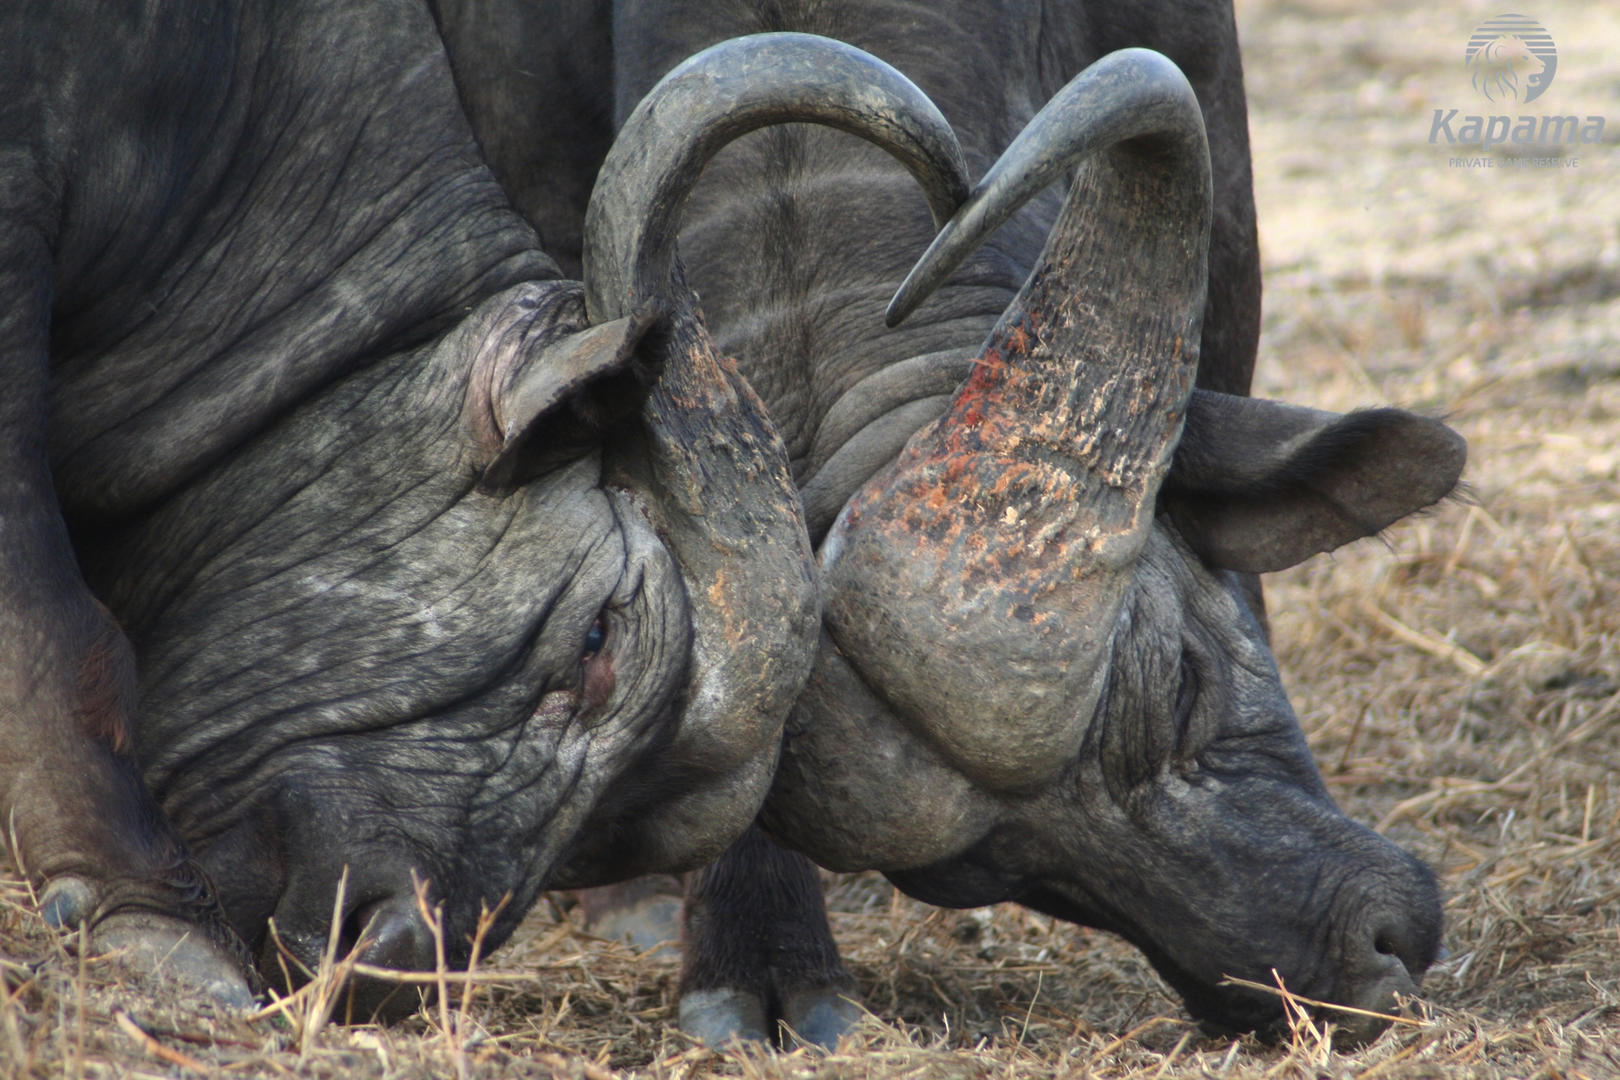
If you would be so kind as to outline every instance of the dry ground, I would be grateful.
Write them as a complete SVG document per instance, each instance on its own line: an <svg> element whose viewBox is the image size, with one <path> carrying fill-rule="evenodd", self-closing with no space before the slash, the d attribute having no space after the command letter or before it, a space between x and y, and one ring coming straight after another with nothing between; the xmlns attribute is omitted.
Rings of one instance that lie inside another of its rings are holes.
<svg viewBox="0 0 1620 1080"><path fill-rule="evenodd" d="M1241 4L1268 288L1259 393L1333 408L1392 401L1447 415L1471 441L1471 499L1270 581L1279 658L1330 787L1348 810L1436 865L1447 888L1450 956L1428 977L1417 1019L1356 1054L1336 1054L1307 1026L1282 1047L1200 1039L1139 957L1120 943L1018 910L937 911L897 898L881 878L845 878L831 890L835 925L874 1018L834 1056L711 1053L672 1031L674 963L587 938L545 904L493 963L519 979L483 988L464 1013L431 1011L396 1029L319 1027L309 1009L250 1021L202 1015L131 987L104 961L80 970L38 926L14 883L0 900L0 1075L483 1076L797 1077L801 1076L1036 1077L1620 1076L1620 352L1620 9L1568 0L1518 8L1547 25L1560 49L1556 81L1536 109L1609 117L1605 144L1578 148L1576 168L1458 169L1427 138L1433 108L1487 111L1461 69L1465 38L1496 6L1421 11L1390 0L1244 0Z"/></svg>

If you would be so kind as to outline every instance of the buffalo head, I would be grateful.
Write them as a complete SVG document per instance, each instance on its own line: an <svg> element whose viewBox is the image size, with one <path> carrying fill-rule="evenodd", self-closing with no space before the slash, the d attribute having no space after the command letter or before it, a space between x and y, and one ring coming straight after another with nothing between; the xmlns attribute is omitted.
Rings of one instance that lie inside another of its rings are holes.
<svg viewBox="0 0 1620 1080"><path fill-rule="evenodd" d="M923 257L890 309L902 317L1018 206L1084 159L1045 250L944 412L845 505L820 548L825 615L821 647L809 688L790 719L784 761L764 819L772 830L834 869L880 868L913 896L956 907L1012 900L1121 934L1142 948L1200 1018L1250 1028L1281 1014L1273 999L1222 984L1228 975L1269 983L1274 970L1301 995L1378 1011L1412 988L1439 949L1440 907L1432 874L1412 857L1342 815L1329 799L1292 713L1239 573L1278 569L1376 531L1448 494L1463 466L1463 442L1441 424L1392 409L1342 416L1194 390L1212 196L1200 108L1180 71L1158 54L1127 49L1084 71L1030 123Z"/></svg>
<svg viewBox="0 0 1620 1080"><path fill-rule="evenodd" d="M811 551L783 447L758 398L711 343L672 252L685 191L719 145L750 128L800 118L835 123L891 148L923 178L942 219L966 193L959 152L944 120L899 76L847 46L796 38L748 41L700 55L669 76L617 141L592 197L583 285L512 272L544 259L531 251L492 262L450 309L379 341L331 380L299 393L286 413L264 418L236 453L200 458L189 481L131 516L110 514L76 538L87 579L128 632L141 666L137 753L156 800L214 884L226 916L269 977L314 966L333 937L370 964L431 969L435 946L417 897L442 908L448 961L464 964L481 910L504 906L486 945L505 937L541 889L693 867L713 857L752 820L771 780L783 720L813 661L819 614ZM348 262L386 277L473 259L512 218L508 208L471 199L493 185L481 174L428 178L416 217L387 252ZM308 348L381 320L357 304L348 317L295 328ZM62 920L115 918L98 893L62 876L55 895L80 898ZM130 932L161 950L174 925L139 915ZM379 1009L393 987L363 982L354 1014Z"/></svg>

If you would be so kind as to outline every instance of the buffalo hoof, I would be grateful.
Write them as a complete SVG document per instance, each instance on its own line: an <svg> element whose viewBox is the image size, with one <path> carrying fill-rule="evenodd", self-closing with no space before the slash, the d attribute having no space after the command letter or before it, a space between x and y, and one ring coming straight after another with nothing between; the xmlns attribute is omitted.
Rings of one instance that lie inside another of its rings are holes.
<svg viewBox="0 0 1620 1080"><path fill-rule="evenodd" d="M653 954L673 951L681 938L683 900L681 880L668 875L650 875L618 884L582 889L576 892L585 920L585 928L590 934L607 940L626 941L639 952Z"/></svg>
<svg viewBox="0 0 1620 1080"><path fill-rule="evenodd" d="M678 1005L678 1024L683 1031L707 1045L718 1047L737 1041L764 1043L788 1048L794 1043L830 1049L859 1022L862 1010L837 986L790 992L783 1001L779 1015L773 1017L760 995L733 989L712 989L686 992Z"/></svg>
<svg viewBox="0 0 1620 1080"><path fill-rule="evenodd" d="M682 900L678 897L660 894L646 897L630 905L607 912L587 926L590 934L610 940L627 940L638 952L649 953L669 951L677 945L680 935Z"/></svg>
<svg viewBox="0 0 1620 1080"><path fill-rule="evenodd" d="M771 1043L770 1023L764 1001L757 995L732 989L708 989L688 992L681 997L678 1007L678 1023L681 1029L706 1045L716 1047L739 1041Z"/></svg>
<svg viewBox="0 0 1620 1080"><path fill-rule="evenodd" d="M829 1049L834 1048L841 1037L852 1031L861 1018L862 1010L850 997L847 992L835 987L823 987L813 990L796 991L788 995L782 1005L782 1022L803 1043Z"/></svg>
<svg viewBox="0 0 1620 1080"><path fill-rule="evenodd" d="M93 928L92 947L97 954L120 953L128 966L173 981L207 996L232 1010L247 1010L255 1007L255 996L244 973L228 952L210 939L202 929L177 918L144 911L115 912Z"/></svg>
<svg viewBox="0 0 1620 1080"><path fill-rule="evenodd" d="M95 902L94 894L88 884L76 877L60 877L51 880L39 898L40 914L47 924L56 929L72 929L93 916Z"/></svg>

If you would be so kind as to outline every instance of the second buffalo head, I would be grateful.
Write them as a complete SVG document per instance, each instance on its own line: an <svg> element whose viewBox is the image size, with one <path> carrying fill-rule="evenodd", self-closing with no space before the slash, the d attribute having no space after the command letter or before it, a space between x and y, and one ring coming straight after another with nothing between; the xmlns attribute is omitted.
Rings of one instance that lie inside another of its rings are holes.
<svg viewBox="0 0 1620 1080"><path fill-rule="evenodd" d="M1263 1026L1282 1014L1275 997L1227 984L1229 975L1363 1010L1384 1011L1412 989L1439 949L1440 911L1435 879L1417 860L1343 815L1329 798L1289 705L1242 575L1282 568L1376 531L1448 494L1463 467L1463 442L1442 424L1393 409L1341 415L1195 390L1211 205L1208 157L1199 107L1181 73L1157 54L1127 49L1083 72L1024 130L923 258L891 309L903 315L1025 200L1084 159L1044 251L945 411L846 504L821 547L825 617L817 671L790 722L783 766L767 808L767 826L833 869L879 868L917 898L958 907L1015 900L1074 921L1116 931L1140 947L1200 1018L1236 1028ZM1334 1017L1363 1036L1378 1022Z"/></svg>

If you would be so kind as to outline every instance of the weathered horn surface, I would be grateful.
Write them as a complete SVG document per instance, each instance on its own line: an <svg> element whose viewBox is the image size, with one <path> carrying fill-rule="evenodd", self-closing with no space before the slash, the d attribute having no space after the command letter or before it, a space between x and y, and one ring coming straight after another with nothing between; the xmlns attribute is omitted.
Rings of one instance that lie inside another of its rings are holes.
<svg viewBox="0 0 1620 1080"><path fill-rule="evenodd" d="M1180 70L1156 52L1128 49L1100 59L1058 93L1007 150L925 255L897 299L897 311L908 309L1029 198L1084 160L1045 249L1020 294L993 330L971 373L940 420L916 434L893 467L870 482L846 507L822 550L825 622L841 653L876 676L897 712L969 776L992 788L1019 789L1045 783L1075 754L1106 676L1106 656L1132 566L1152 525L1155 496L1180 433L1197 363L1212 198L1208 155L1198 103Z"/></svg>
<svg viewBox="0 0 1620 1080"><path fill-rule="evenodd" d="M668 290L681 211L699 175L718 150L745 133L773 124L799 122L826 124L865 138L890 152L918 179L937 224L947 219L967 194L964 158L950 126L925 94L891 66L854 46L810 34L772 33L735 38L698 53L667 73L627 118L602 167L586 215L583 256L588 311L594 324L627 315L639 302L664 295Z"/></svg>
<svg viewBox="0 0 1620 1080"><path fill-rule="evenodd" d="M968 190L961 151L947 122L921 91L888 65L850 46L806 34L768 34L725 41L685 61L654 86L626 119L598 175L585 220L583 259L588 336L606 339L601 348L582 341L563 373L576 383L630 369L620 337L651 359L639 434L608 447L605 477L656 494L644 510L688 579L693 629L690 675L678 734L669 748L660 782L673 791L631 828L603 829L608 849L586 843L575 854L568 872L586 881L604 864L617 876L710 861L752 820L770 782L783 720L809 674L820 623L813 557L784 447L760 399L730 361L719 356L682 278L674 248L684 204L707 162L730 141L755 129L778 123L819 122L865 137L898 157L918 179L938 222L946 219ZM640 326L643 312L658 313L655 325ZM625 323L624 335L605 330Z"/></svg>

